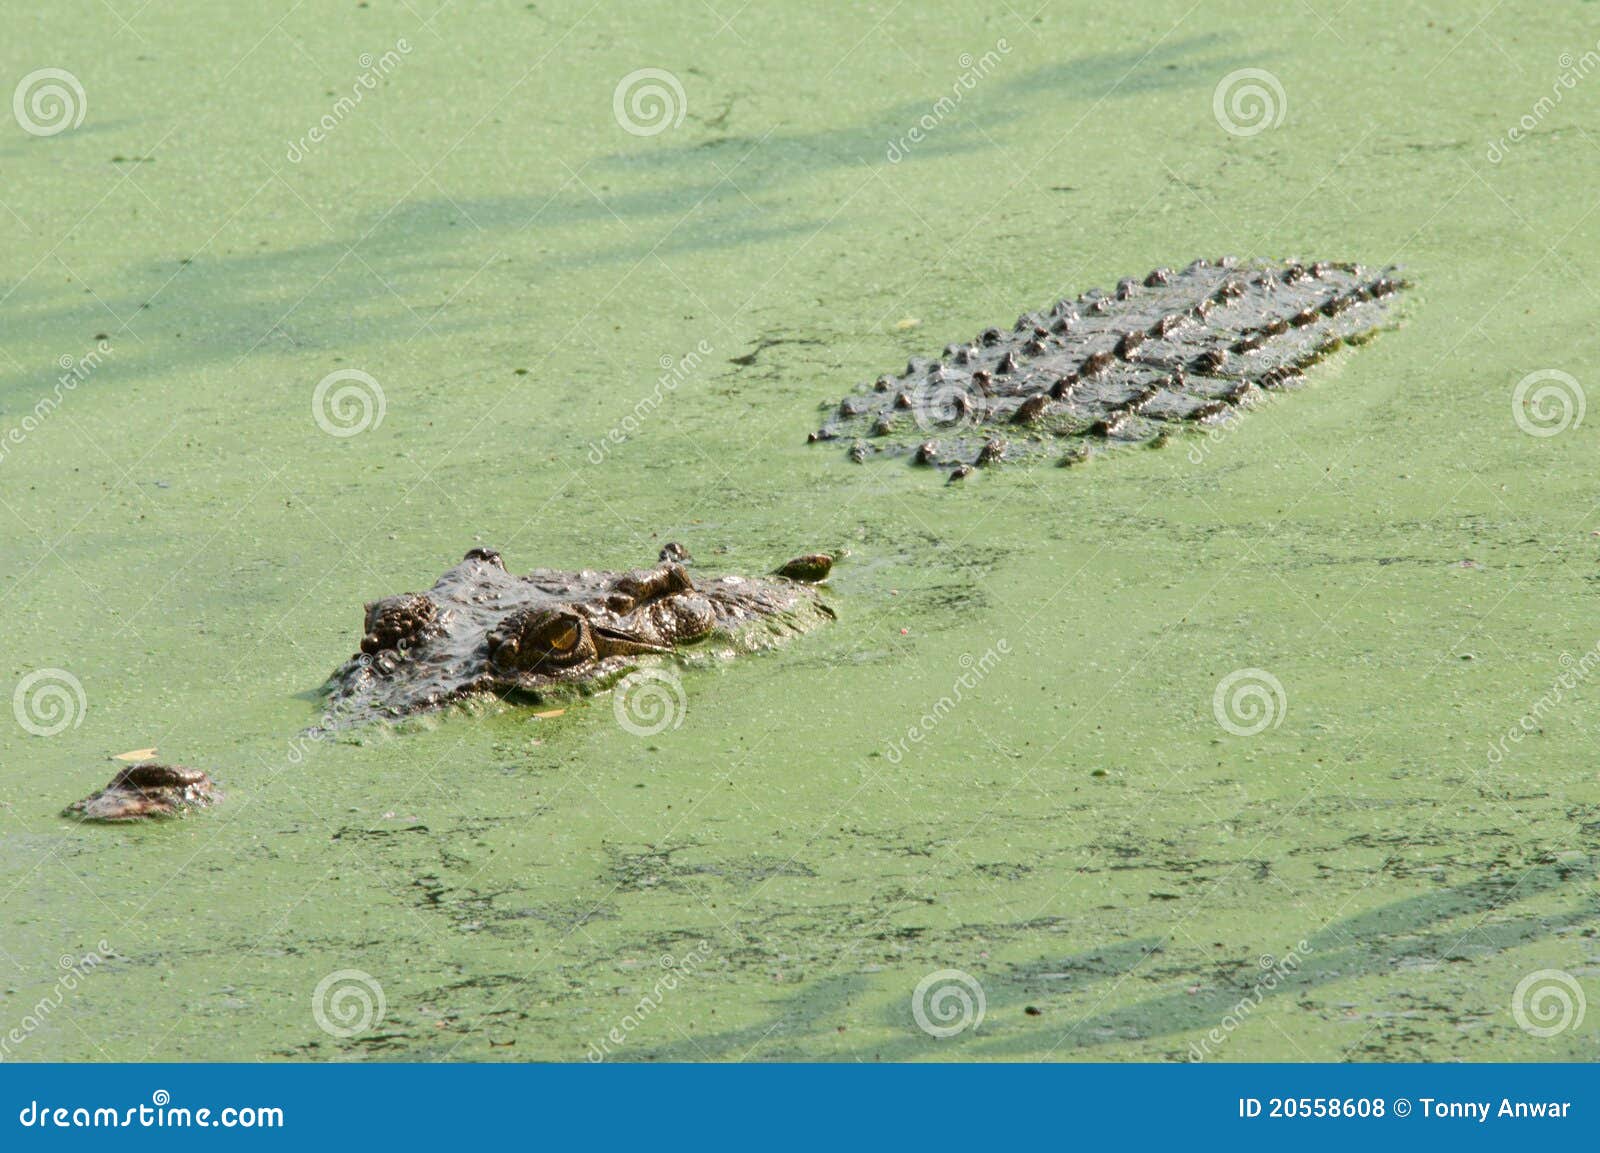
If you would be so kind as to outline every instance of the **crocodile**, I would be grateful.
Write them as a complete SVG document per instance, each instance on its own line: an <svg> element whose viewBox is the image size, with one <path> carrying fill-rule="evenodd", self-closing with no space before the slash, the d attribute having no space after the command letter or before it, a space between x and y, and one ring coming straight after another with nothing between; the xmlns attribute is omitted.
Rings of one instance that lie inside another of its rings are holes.
<svg viewBox="0 0 1600 1153"><path fill-rule="evenodd" d="M1141 279L1124 278L1110 294L1096 289L1018 318L1010 333L989 327L969 343L947 345L939 359L910 359L903 374L879 376L836 406L811 441L850 440L849 456L858 463L879 455L908 457L917 464L948 470L952 482L990 464L1051 458L1067 466L1115 444L1163 444L1172 429L1187 424L1224 424L1271 392L1298 385L1304 370L1343 344L1362 344L1387 324L1394 296L1408 286L1393 267L1374 275L1351 263L1251 262L1197 260L1180 271L1159 267Z"/></svg>
<svg viewBox="0 0 1600 1153"><path fill-rule="evenodd" d="M223 795L206 773L197 769L148 761L122 768L105 787L68 806L62 814L85 821L122 822L181 815L192 809L207 808L221 800Z"/></svg>
<svg viewBox="0 0 1600 1153"><path fill-rule="evenodd" d="M834 617L814 587L828 577L834 558L820 553L796 557L763 579L732 575L691 579L686 566L693 560L680 544L665 545L655 568L625 572L535 570L520 576L509 574L499 551L474 547L427 591L389 596L366 604L360 650L334 672L326 686L328 705L318 729L332 729L432 710L477 693L538 700L559 689L603 689L637 666L698 653L733 654L766 649Z"/></svg>

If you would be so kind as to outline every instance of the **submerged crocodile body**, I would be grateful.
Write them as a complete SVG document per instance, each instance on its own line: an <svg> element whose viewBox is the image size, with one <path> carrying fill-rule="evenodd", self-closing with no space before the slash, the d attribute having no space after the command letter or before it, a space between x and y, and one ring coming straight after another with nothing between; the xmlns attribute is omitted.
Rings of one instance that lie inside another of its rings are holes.
<svg viewBox="0 0 1600 1153"><path fill-rule="evenodd" d="M1251 263L1196 261L1181 271L1159 268L1141 280L1123 279L1111 295L1095 290L1039 313L1023 314L1009 333L991 327L968 344L948 345L940 359L912 359L901 376L885 375L846 398L812 441L848 438L857 462L878 454L910 456L915 463L948 469L954 481L975 468L1005 461L1049 458L1068 465L1109 444L1155 442L1176 424L1224 421L1261 398L1262 392L1298 384L1302 370L1344 343L1362 343L1387 323L1391 298L1406 285L1391 270L1372 276L1353 264Z"/></svg>
<svg viewBox="0 0 1600 1153"><path fill-rule="evenodd" d="M623 573L538 569L520 577L508 573L498 551L474 548L426 592L392 596L366 604L361 650L331 676L325 729L435 709L474 692L538 697L559 687L604 687L626 671L651 660L697 652L742 653L768 648L834 616L810 585L826 578L833 561L820 553L793 559L767 578L728 576L692 581L683 563L690 558L680 545L664 547L657 568Z"/></svg>

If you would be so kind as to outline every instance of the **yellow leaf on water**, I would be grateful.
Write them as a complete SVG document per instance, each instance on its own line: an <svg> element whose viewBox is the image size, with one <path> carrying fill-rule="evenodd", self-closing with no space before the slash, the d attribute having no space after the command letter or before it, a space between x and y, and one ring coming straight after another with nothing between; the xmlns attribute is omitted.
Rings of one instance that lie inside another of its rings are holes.
<svg viewBox="0 0 1600 1153"><path fill-rule="evenodd" d="M531 716L541 719L547 719L557 717L564 714L567 710L565 708L534 712Z"/></svg>
<svg viewBox="0 0 1600 1153"><path fill-rule="evenodd" d="M156 754L157 748L153 746L148 748L136 749L114 755L114 759L130 762L136 762L150 759Z"/></svg>

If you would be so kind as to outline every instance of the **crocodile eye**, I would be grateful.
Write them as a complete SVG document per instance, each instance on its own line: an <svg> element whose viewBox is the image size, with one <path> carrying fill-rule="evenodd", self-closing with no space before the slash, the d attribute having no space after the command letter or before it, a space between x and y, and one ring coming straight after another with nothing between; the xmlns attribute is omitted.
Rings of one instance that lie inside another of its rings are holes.
<svg viewBox="0 0 1600 1153"><path fill-rule="evenodd" d="M585 626L581 618L567 613L556 612L532 622L525 635L524 650L530 658L542 658L557 662L566 662L581 656L584 650Z"/></svg>
<svg viewBox="0 0 1600 1153"><path fill-rule="evenodd" d="M501 670L534 672L576 666L593 657L595 650L590 628L584 617L568 608L521 610L512 613L486 636L487 654L491 663Z"/></svg>

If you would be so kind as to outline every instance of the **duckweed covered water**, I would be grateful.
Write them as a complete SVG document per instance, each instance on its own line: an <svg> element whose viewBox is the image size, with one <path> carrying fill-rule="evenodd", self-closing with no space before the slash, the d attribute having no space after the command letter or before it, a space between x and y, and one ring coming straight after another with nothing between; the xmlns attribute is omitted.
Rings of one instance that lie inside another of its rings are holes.
<svg viewBox="0 0 1600 1153"><path fill-rule="evenodd" d="M70 673L61 713L0 724L0 1017L7 1059L1595 1059L1595 1015L1546 1037L1518 1025L1518 983L1544 969L1597 990L1595 709L1596 427L1514 421L1513 389L1539 369L1591 383L1600 252L1593 183L1600 87L1581 62L1600 34L1592 5L1514 2L1445 12L1164 4L1135 8L869 4L816 13L758 0L727 23L695 5L448 5L426 22L405 5L151 6L128 21L83 0L9 22L6 81L60 67L82 84L83 122L46 137L3 122L0 390L0 460L6 695L40 669ZM1019 312L1155 266L1226 254L1399 262L1413 283L1404 324L1232 430L1070 469L992 469L954 487L894 462L861 466L803 442L825 400ZM781 651L683 674L683 706L651 737L619 726L608 695L567 699L559 716L500 706L309 742L320 682L356 645L364 600L422 586L474 544L500 547L513 570L645 565L667 539L684 541L708 569L757 572L799 551L849 549L829 587L838 622ZM163 827L82 827L57 812L112 776L111 754L149 746L222 782L225 806ZM613 101L620 80L646 67L671 73L665 118ZM1265 121L1213 98L1238 69L1264 69Z"/></svg>

